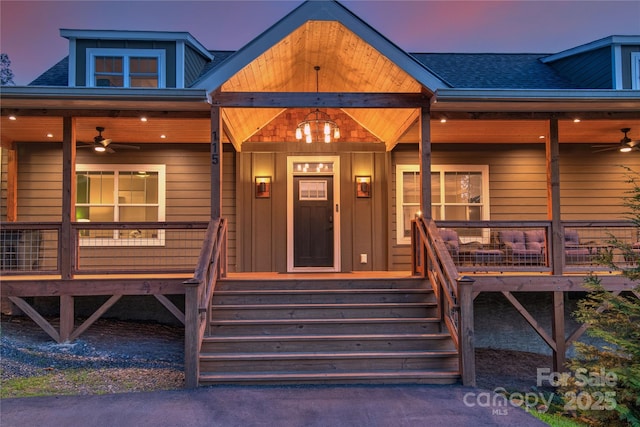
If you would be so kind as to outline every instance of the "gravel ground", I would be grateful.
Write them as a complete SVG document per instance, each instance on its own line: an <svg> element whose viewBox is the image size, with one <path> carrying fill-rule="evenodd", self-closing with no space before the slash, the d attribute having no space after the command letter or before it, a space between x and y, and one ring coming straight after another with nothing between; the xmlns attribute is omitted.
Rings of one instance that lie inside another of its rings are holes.
<svg viewBox="0 0 640 427"><path fill-rule="evenodd" d="M101 318L73 343L57 344L31 320L25 317L4 317L1 322L0 373L0 384L14 378L53 375L57 388L51 393L70 394L89 394L178 389L184 386L183 361L183 328L151 323L127 322ZM536 370L540 367L551 367L551 357L543 355L505 350L476 349L477 380L479 388L492 390L501 387L507 390L530 391L536 384ZM71 381L66 373L75 369L86 369L82 377Z"/></svg>
<svg viewBox="0 0 640 427"><path fill-rule="evenodd" d="M183 328L148 323L126 322L101 319L96 322L78 339L71 343L57 344L30 319L22 317L2 317L0 343L0 383L12 379L48 375L54 375L53 383L59 383L60 394L91 394L157 390L182 388L184 383L183 364ZM83 375L73 381L65 373L80 369L86 369Z"/></svg>

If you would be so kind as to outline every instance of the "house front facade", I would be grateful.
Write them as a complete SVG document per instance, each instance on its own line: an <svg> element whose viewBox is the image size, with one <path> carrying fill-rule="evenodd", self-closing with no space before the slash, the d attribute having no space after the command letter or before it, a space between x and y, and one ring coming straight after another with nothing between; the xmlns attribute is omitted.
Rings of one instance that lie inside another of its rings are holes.
<svg viewBox="0 0 640 427"><path fill-rule="evenodd" d="M225 269L231 273L351 273L410 272L416 269L415 222L422 217L442 228L456 228L462 245L475 245L465 258L452 253L458 271L495 276L494 272L515 271L556 277L593 268L589 262L571 263L565 256L564 229L580 229L590 242L603 237L608 226L623 229L631 244L637 237L624 221L626 213L621 201L628 189L623 166L638 170L640 161L640 36L613 36L554 54L441 54L405 52L337 2L308 1L236 52L209 50L188 33L62 29L60 35L69 40L69 54L26 87L2 87L2 220L7 226L3 237L2 274L31 277L32 291L19 291L17 284L8 285L15 296L44 295L82 276L87 288L99 289L104 279L127 274L121 293L144 293L131 274L154 278L152 294L182 293L167 275L193 272L198 262L207 225L213 218L226 220ZM544 255L534 263L516 263L506 250L497 230L516 228L544 232ZM93 294L76 286L74 295Z"/></svg>

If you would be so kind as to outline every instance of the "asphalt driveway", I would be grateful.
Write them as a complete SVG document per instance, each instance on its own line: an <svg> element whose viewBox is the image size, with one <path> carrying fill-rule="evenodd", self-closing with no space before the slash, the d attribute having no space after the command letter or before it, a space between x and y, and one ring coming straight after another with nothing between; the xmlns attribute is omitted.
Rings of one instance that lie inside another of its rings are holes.
<svg viewBox="0 0 640 427"><path fill-rule="evenodd" d="M521 409L512 406L500 399L493 399L491 393L485 390L456 386L357 386L245 386L222 386L190 390L82 396L43 397L4 399L0 401L0 426L5 427L61 427L90 426L94 427L163 426L225 426L279 426L294 427L329 426L333 427L348 426L377 427L424 426L542 426L546 425Z"/></svg>

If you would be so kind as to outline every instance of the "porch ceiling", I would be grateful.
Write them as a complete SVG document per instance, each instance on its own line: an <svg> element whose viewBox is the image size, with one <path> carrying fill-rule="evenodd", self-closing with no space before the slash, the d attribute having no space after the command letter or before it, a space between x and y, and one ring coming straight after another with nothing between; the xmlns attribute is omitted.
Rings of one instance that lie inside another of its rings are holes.
<svg viewBox="0 0 640 427"><path fill-rule="evenodd" d="M369 92L396 93L419 93L423 90L421 84L369 44L337 21L308 21L256 58L230 78L220 89L224 92L312 92L365 93ZM368 132L391 148L417 117L417 110L403 109L396 110L380 109L343 109L343 111ZM239 150L242 143L255 134L283 111L282 109L260 109L225 109L224 114L228 135ZM292 133L288 135L285 129L283 140L291 140ZM297 122L288 124L289 129L295 129ZM320 70L316 73L314 66L319 66Z"/></svg>
<svg viewBox="0 0 640 427"><path fill-rule="evenodd" d="M144 144L149 143L210 143L210 122L208 118L152 118L143 123L136 117L77 117L76 122L76 140L81 141L91 141L97 133L95 127L100 126L106 128L102 135L118 143ZM431 139L434 144L451 143L540 143L545 141L539 137L548 133L548 123L544 120L465 120L450 119L445 124L434 118L431 122ZM620 128L631 127L629 135L632 139L640 139L640 118L632 119L598 120L584 120L579 123L568 120L559 120L560 143L575 143L616 144L622 136ZM7 116L2 116L0 123L3 146L15 142L62 142L62 117L47 117L23 116L12 122ZM414 143L419 141L418 122L413 122L408 131L399 139L400 143ZM275 112L252 109L253 114L262 114L266 117ZM349 139L346 135L341 139ZM50 132L53 136L47 137Z"/></svg>

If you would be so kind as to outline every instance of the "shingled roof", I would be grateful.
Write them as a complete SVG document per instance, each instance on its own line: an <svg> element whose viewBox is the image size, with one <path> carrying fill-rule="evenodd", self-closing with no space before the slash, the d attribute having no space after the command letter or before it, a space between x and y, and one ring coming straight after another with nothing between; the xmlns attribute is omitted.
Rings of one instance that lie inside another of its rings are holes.
<svg viewBox="0 0 640 427"><path fill-rule="evenodd" d="M413 53L414 57L442 79L455 88L520 89L577 89L576 85L560 75L551 67L541 62L541 58L549 56L545 54L496 54L486 53L470 54L448 53Z"/></svg>
<svg viewBox="0 0 640 427"><path fill-rule="evenodd" d="M539 60L549 55L543 54L500 54L490 53L470 54L448 53L414 53L413 56L439 77L455 88L529 89L574 89L578 87L568 80L559 75L551 66L544 64ZM29 86L68 86L68 58L67 56L30 83ZM205 75L234 53L233 51L211 51L215 59L202 68L201 75Z"/></svg>

